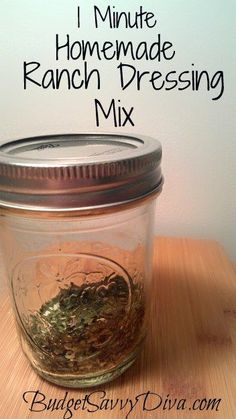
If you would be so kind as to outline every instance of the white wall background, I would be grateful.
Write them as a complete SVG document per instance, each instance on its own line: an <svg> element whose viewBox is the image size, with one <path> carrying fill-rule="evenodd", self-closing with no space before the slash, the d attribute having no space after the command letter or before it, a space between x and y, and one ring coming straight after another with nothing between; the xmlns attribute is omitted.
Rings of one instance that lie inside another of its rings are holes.
<svg viewBox="0 0 236 419"><path fill-rule="evenodd" d="M112 97L119 99L126 105L135 107L134 115L135 125L123 128L123 132L141 133L158 138L163 144L163 170L165 178L165 185L157 207L157 232L163 235L188 236L215 239L223 244L232 258L236 259L236 162L235 117L236 103L235 86L236 82L235 47L235 14L236 8L234 0L161 0L157 2L149 0L128 2L124 0L111 2L101 0L81 2L74 0L57 0L34 2L30 0L1 0L0 9L1 22L0 55L1 62L0 75L0 142L34 135L66 132L117 131L108 121L100 129L95 126L93 99L98 98L107 106ZM217 70L223 70L225 78L225 93L219 101L211 101L212 93L202 90L198 93L187 90L183 92L157 92L146 86L140 93L131 88L121 93L115 74L111 69L116 68L116 63L91 63L100 67L104 82L101 92L94 91L92 87L88 90L68 91L64 88L59 91L43 90L33 86L25 91L23 87L23 61L39 61L45 70L59 66L73 68L78 67L80 63L55 62L54 56L56 32L62 36L69 33L74 40L85 39L96 40L117 39L153 42L159 31L165 39L173 42L176 52L174 60L158 67L158 63L140 64L140 68L165 71L176 70L181 71L190 70L192 62L200 70L207 69L212 76ZM94 32L92 22L92 12L94 3L104 9L109 5L116 5L117 10L136 11L141 3L148 10L155 12L158 18L158 26L152 30L109 30L105 27ZM81 4L81 30L76 28L76 7Z"/></svg>

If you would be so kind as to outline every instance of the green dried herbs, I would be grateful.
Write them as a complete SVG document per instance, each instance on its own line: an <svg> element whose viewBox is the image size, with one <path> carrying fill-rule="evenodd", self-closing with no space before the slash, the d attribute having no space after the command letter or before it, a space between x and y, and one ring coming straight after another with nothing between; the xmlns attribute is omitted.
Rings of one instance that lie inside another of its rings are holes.
<svg viewBox="0 0 236 419"><path fill-rule="evenodd" d="M84 283L79 286L71 282L69 286L60 290L56 296L41 306L38 312L28 317L26 325L27 333L32 339L27 338L27 342L33 352L36 359L41 368L50 372L64 374L78 374L98 373L115 367L135 351L142 338L143 329L144 307L143 291L140 284L135 284L131 281L129 285L121 275L113 274L98 282Z"/></svg>

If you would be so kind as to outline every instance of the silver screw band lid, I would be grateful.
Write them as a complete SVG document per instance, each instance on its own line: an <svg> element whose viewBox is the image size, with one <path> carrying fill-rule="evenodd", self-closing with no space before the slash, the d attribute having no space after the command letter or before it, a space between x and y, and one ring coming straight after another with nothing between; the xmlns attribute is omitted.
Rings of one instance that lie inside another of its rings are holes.
<svg viewBox="0 0 236 419"><path fill-rule="evenodd" d="M161 191L163 180L160 164L161 164L162 149L159 141L150 137L131 135L103 134L96 133L92 134L69 134L32 137L4 143L0 147L0 206L40 211L80 210L111 206L139 199L152 193Z"/></svg>

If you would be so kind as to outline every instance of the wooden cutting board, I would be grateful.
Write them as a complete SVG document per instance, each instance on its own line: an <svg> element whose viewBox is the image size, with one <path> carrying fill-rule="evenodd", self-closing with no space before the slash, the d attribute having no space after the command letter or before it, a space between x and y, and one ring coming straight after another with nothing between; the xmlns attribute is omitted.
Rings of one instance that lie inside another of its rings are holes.
<svg viewBox="0 0 236 419"><path fill-rule="evenodd" d="M138 361L122 376L111 383L95 388L76 391L51 385L37 376L28 363L19 346L14 326L14 322L9 300L1 291L0 332L1 377L0 386L0 419L82 418L109 419L132 418L136 419L163 418L236 418L236 277L234 269L221 246L215 242L186 239L158 238L155 243L153 288L149 299L153 303L148 337L144 351ZM41 410L49 403L50 399L64 399L58 405L58 410ZM35 411L29 411L34 396L44 400L45 406L40 402L31 406ZM73 405L71 412L65 409L68 402Z"/></svg>

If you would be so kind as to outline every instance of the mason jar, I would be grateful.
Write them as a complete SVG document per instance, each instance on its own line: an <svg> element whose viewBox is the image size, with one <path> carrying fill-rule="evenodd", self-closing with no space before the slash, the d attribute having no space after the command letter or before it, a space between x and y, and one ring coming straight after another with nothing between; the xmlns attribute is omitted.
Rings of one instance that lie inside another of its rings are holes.
<svg viewBox="0 0 236 419"><path fill-rule="evenodd" d="M141 349L148 328L151 293L150 286L152 267L152 250L154 226L155 201L162 188L161 159L161 146L158 140L142 136L105 134L68 134L33 137L5 143L0 147L0 188L1 240L19 338L24 352L32 366L39 375L56 384L73 387L84 387L96 385L109 381L123 373L135 360Z"/></svg>

